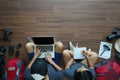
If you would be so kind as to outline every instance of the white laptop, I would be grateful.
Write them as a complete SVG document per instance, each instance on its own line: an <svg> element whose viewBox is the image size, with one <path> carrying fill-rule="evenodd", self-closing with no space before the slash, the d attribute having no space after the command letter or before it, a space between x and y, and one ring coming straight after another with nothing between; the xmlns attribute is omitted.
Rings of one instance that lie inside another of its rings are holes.
<svg viewBox="0 0 120 80"><path fill-rule="evenodd" d="M35 45L34 48L34 52L36 53L38 47L42 49L41 56L40 54L39 58L45 58L45 56L47 53L49 51L52 58L54 58L54 38L52 37L32 37L33 40Z"/></svg>

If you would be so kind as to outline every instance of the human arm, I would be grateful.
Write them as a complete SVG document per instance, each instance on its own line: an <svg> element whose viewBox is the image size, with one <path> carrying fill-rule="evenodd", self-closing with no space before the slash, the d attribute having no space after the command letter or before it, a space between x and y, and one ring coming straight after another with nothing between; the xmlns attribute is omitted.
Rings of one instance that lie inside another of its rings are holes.
<svg viewBox="0 0 120 80"><path fill-rule="evenodd" d="M82 53L85 57L88 65L89 67L93 68L95 63L97 62L98 57L97 53L89 50L85 50L87 51L83 51Z"/></svg>
<svg viewBox="0 0 120 80"><path fill-rule="evenodd" d="M62 70L62 68L55 63L52 59L50 53L48 52L45 59L47 60L45 61L48 61L51 65L55 67L56 70Z"/></svg>
<svg viewBox="0 0 120 80"><path fill-rule="evenodd" d="M74 60L72 57L68 63L67 62L66 68L71 68L69 67L73 64Z"/></svg>
<svg viewBox="0 0 120 80"><path fill-rule="evenodd" d="M27 67L30 68L31 68L32 65L41 53L41 49L38 48L36 53L33 58L30 62Z"/></svg>
<svg viewBox="0 0 120 80"><path fill-rule="evenodd" d="M40 54L41 50L42 49L37 49L37 53L35 54L33 58L30 62L25 70L24 74L25 78L25 80L34 80L34 79L31 75L31 70L30 70L32 65Z"/></svg>
<svg viewBox="0 0 120 80"><path fill-rule="evenodd" d="M72 52L69 52L70 59L66 65L65 69L66 68L70 68L70 66L74 63L73 54Z"/></svg>

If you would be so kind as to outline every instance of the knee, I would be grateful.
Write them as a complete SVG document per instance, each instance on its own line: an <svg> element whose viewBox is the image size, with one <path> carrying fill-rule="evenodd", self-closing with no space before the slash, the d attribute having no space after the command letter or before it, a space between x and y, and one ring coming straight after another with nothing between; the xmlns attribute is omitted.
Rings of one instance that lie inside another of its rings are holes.
<svg viewBox="0 0 120 80"><path fill-rule="evenodd" d="M95 52L91 52L93 53L89 56L93 58L98 58L98 54Z"/></svg>
<svg viewBox="0 0 120 80"><path fill-rule="evenodd" d="M55 45L55 51L61 53L63 51L64 47L63 43L61 42L56 42Z"/></svg>
<svg viewBox="0 0 120 80"><path fill-rule="evenodd" d="M34 44L32 43L26 43L25 48L29 48L34 46Z"/></svg>
<svg viewBox="0 0 120 80"><path fill-rule="evenodd" d="M70 54L70 50L67 50L67 49L63 51L63 55L69 55Z"/></svg>
<svg viewBox="0 0 120 80"><path fill-rule="evenodd" d="M70 51L66 49L66 50L63 51L63 54L66 54Z"/></svg>
<svg viewBox="0 0 120 80"><path fill-rule="evenodd" d="M63 48L64 46L62 42L56 42L55 44L56 48Z"/></svg>

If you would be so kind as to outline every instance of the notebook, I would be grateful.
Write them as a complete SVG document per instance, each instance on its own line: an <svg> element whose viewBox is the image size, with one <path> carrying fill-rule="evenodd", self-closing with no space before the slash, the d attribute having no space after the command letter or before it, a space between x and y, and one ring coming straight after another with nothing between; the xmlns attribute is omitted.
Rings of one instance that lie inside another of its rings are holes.
<svg viewBox="0 0 120 80"><path fill-rule="evenodd" d="M34 52L36 53L38 47L42 49L41 54L38 58L45 58L46 55L48 51L49 51L52 58L54 58L54 37L32 37L33 41L35 45L34 46Z"/></svg>
<svg viewBox="0 0 120 80"><path fill-rule="evenodd" d="M110 59L111 55L112 45L112 43L105 42L101 41L100 44L99 53L99 57L102 58L106 59Z"/></svg>
<svg viewBox="0 0 120 80"><path fill-rule="evenodd" d="M75 47L74 45L73 45L71 41L69 43L70 50L73 51L73 58L76 59L84 59L85 58L83 54L82 53L83 50L87 50L87 48L85 47L78 47L78 42Z"/></svg>

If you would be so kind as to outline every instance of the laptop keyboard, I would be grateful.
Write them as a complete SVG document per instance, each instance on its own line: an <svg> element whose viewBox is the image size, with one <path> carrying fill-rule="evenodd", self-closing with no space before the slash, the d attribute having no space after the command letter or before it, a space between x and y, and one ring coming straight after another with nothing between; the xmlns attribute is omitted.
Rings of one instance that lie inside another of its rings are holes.
<svg viewBox="0 0 120 80"><path fill-rule="evenodd" d="M53 50L53 46L52 45L50 46L36 46L42 49L42 52L47 52L48 51L52 52Z"/></svg>

